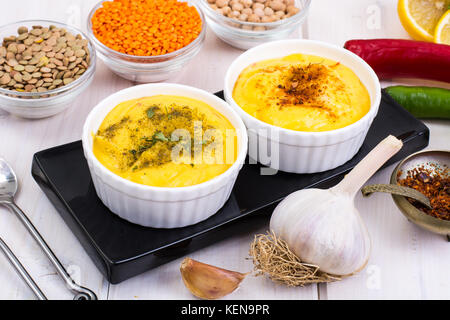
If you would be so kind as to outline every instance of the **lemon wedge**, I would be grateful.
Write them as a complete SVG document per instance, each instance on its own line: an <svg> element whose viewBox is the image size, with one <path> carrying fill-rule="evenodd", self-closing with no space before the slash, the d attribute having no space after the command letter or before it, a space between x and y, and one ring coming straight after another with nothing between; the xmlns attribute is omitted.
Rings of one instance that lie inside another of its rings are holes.
<svg viewBox="0 0 450 320"><path fill-rule="evenodd" d="M450 45L450 10L448 10L441 18L438 23L435 30L434 41L435 42L437 43Z"/></svg>
<svg viewBox="0 0 450 320"><path fill-rule="evenodd" d="M448 9L450 4L450 0L398 0L398 13L402 24L406 31L416 40L428 41L432 42L434 41L435 29L442 16L445 14Z"/></svg>

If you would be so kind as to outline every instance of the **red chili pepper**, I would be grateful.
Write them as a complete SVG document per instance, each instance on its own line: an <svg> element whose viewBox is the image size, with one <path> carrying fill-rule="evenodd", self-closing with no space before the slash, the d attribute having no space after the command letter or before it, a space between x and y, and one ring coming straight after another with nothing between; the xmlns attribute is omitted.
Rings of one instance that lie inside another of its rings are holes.
<svg viewBox="0 0 450 320"><path fill-rule="evenodd" d="M416 78L427 79L450 82L450 45L437 44L426 42L396 39L374 39L372 40L353 40L347 41L344 47L349 50L358 55L368 63L374 70L380 79L403 78Z"/></svg>

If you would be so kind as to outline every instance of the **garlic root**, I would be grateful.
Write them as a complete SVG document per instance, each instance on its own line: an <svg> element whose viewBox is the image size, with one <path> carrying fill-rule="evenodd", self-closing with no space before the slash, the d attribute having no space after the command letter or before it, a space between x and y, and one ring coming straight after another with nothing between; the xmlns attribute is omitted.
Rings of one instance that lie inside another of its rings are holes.
<svg viewBox="0 0 450 320"><path fill-rule="evenodd" d="M221 298L231 293L237 289L248 273L245 274L220 268L199 262L189 258L185 258L181 265L180 270L184 284L192 294L199 298L211 300Z"/></svg>
<svg viewBox="0 0 450 320"><path fill-rule="evenodd" d="M254 268L256 272L256 276L267 275L272 281L292 287L303 286L316 283L327 283L336 281L340 281L342 277L331 275L320 270L318 266L302 262L289 248L286 242L277 237L272 231L265 234L260 234L255 236L254 240L251 244L249 253L253 260Z"/></svg>

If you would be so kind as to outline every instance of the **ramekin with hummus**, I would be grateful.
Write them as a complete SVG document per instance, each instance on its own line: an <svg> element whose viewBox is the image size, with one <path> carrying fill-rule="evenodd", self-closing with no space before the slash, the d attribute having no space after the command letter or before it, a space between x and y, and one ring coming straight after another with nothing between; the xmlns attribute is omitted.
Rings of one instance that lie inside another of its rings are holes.
<svg viewBox="0 0 450 320"><path fill-rule="evenodd" d="M203 101L182 96L164 95L158 95L125 101L116 106L105 118L94 136L93 150L96 157L102 164L114 173L130 181L149 186L160 187L185 187L199 184L207 181L223 173L231 167L237 159L236 130L227 118Z"/></svg>
<svg viewBox="0 0 450 320"><path fill-rule="evenodd" d="M319 56L303 54L292 54L284 57L266 60L254 63L243 70L235 84L233 91L233 99L242 109L254 117L269 124L283 128L298 131L316 132L333 130L345 127L361 119L370 110L370 97L367 90L360 80L352 70L339 62Z"/></svg>
<svg viewBox="0 0 450 320"><path fill-rule="evenodd" d="M245 160L247 152L247 135L245 126L239 116L227 103L215 96L202 90L186 86L173 84L147 84L129 88L112 95L98 104L88 116L83 131L83 148L97 194L104 204L114 213L131 222L149 227L162 228L175 228L194 224L206 219L217 212L225 203L229 197L238 174Z"/></svg>
<svg viewBox="0 0 450 320"><path fill-rule="evenodd" d="M237 58L230 66L225 77L224 93L226 99L242 118L248 129L250 145L250 156L265 165L277 170L296 173L310 173L326 171L338 167L352 158L361 147L373 120L377 114L381 98L381 88L378 78L369 65L356 55L342 48L322 42L309 40L282 40L264 44L249 50ZM265 151L270 154L260 154Z"/></svg>

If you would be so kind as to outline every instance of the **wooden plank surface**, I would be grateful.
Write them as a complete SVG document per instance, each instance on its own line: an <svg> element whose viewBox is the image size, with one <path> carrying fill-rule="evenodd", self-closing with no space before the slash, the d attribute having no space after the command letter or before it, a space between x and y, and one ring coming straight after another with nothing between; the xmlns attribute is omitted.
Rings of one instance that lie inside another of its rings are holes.
<svg viewBox="0 0 450 320"><path fill-rule="evenodd" d="M62 262L82 284L97 292L100 299L189 299L193 298L183 285L179 273L181 258L118 285L110 285L101 275L58 214L33 180L30 173L32 155L40 150L80 139L82 127L87 114L100 100L117 91L134 84L113 75L100 61L93 83L66 111L52 118L33 121L15 118L0 110L0 156L12 164L19 178L21 186L17 201L46 239ZM368 226L373 242L373 251L368 267L359 274L339 283L320 286L320 299L450 298L450 278L445 274L450 268L450 245L443 238L421 230L407 221L396 208L388 195L375 195L367 199L357 198L357 206ZM314 0L306 26L298 33L311 39L325 41L339 45L352 38L393 37L407 37L398 20L394 0L368 0L352 1ZM13 215L0 206L0 235L10 246L50 299L68 299L72 297L38 247ZM197 57L171 82L187 84L212 92L222 90L224 75L229 65L242 51L221 42L209 29L204 47ZM14 21L39 18L66 22L85 29L86 17L97 0L23 0L9 3L8 10L0 11L0 20L5 24ZM249 244L254 234L245 234L212 245L195 253L190 256L204 262L244 272L252 270L252 264L248 257ZM319 299L317 285L301 288L286 288L263 278L248 277L239 290L227 298L232 299ZM0 255L0 299L34 299L33 295L15 274L4 258ZM448 148L449 127L446 121L426 121L431 130L430 148ZM389 167L373 177L370 182L386 183L393 167ZM429 82L399 80L400 83L419 84L434 84Z"/></svg>

